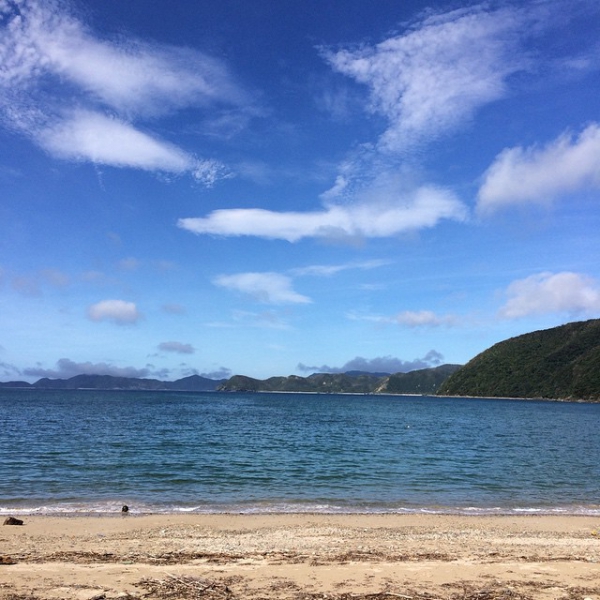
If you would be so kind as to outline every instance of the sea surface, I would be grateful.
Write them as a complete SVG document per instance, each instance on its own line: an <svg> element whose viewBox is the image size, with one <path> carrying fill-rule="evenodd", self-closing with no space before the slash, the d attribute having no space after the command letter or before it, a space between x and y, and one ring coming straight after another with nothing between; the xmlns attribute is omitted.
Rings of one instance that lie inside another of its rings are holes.
<svg viewBox="0 0 600 600"><path fill-rule="evenodd" d="M600 404L558 402L389 396L108 391L49 391L0 389L0 514L115 513L126 503L132 513L225 512L255 513L259 512L389 513L418 512L483 514L524 513L600 514Z"/></svg>

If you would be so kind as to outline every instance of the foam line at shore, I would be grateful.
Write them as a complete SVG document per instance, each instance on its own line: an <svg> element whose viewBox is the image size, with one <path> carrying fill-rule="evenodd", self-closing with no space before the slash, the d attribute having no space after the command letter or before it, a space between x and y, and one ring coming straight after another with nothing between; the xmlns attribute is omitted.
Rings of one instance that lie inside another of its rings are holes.
<svg viewBox="0 0 600 600"><path fill-rule="evenodd" d="M474 507L436 506L342 506L327 504L270 503L217 505L207 504L192 506L160 505L109 501L94 503L63 503L52 505L30 505L24 504L9 506L0 506L0 515L48 515L52 516L69 515L111 515L121 512L123 504L128 504L130 515L220 514L332 514L347 515L374 514L415 514L480 516L491 515L510 515L529 514L533 515L600 516L600 505L588 506L581 505L565 506L530 507L525 506L505 507Z"/></svg>

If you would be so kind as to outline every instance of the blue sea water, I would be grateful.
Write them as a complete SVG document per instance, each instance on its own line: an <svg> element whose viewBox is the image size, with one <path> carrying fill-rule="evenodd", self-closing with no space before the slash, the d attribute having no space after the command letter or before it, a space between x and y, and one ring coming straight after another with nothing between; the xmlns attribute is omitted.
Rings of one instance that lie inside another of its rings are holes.
<svg viewBox="0 0 600 600"><path fill-rule="evenodd" d="M600 404L530 401L384 396L92 391L49 391L0 389L0 513L101 513L118 511L124 503L134 512L384 512L535 513L600 514Z"/></svg>

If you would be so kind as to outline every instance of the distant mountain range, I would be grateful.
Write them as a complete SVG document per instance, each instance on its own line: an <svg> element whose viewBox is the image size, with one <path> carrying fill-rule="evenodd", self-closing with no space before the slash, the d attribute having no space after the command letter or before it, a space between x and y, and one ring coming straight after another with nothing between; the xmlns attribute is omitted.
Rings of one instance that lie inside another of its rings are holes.
<svg viewBox="0 0 600 600"><path fill-rule="evenodd" d="M456 396L534 398L571 399L600 401L600 319L576 322L519 336L499 343L478 355L448 378L438 390L438 394Z"/></svg>
<svg viewBox="0 0 600 600"><path fill-rule="evenodd" d="M78 375L68 379L55 379L43 378L32 384L21 381L14 381L0 384L0 388L68 389L127 390L156 390L244 392L295 392L318 393L358 393L363 394L384 393L433 394L445 378L457 369L460 365L444 365L440 367L396 374L370 373L355 371L336 374L318 373L305 377L296 376L280 377L273 377L266 380L260 380L240 375L233 376L229 379L215 380L195 375L171 382L152 379L117 377L108 375Z"/></svg>
<svg viewBox="0 0 600 600"><path fill-rule="evenodd" d="M215 380L196 375L189 376L175 381L162 381L155 379L118 377L107 375L87 375L83 374L66 379L55 379L43 378L32 384L20 381L0 383L0 388L15 388L54 389L87 389L110 390L166 390L189 391L215 391L225 380Z"/></svg>

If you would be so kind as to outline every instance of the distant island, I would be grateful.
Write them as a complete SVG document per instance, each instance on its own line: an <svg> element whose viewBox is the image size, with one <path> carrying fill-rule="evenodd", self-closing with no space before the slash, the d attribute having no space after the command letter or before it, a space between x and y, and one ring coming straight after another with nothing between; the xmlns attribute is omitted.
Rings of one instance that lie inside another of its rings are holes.
<svg viewBox="0 0 600 600"><path fill-rule="evenodd" d="M306 377L294 375L270 378L262 380L240 375L226 379L216 380L194 375L173 381L162 381L155 379L116 377L108 375L79 375L66 379L43 378L32 384L22 381L0 383L0 388L128 390L163 390L201 392L282 392L305 393L405 394L484 397L531 398L600 401L600 319L572 323L549 329L526 334L498 343L476 356L464 366L451 364L396 374L353 371L342 373L315 373Z"/></svg>
<svg viewBox="0 0 600 600"><path fill-rule="evenodd" d="M488 397L531 398L600 401L600 319L576 322L549 329L526 334L501 342L478 355L448 378L437 391L438 395Z"/></svg>

